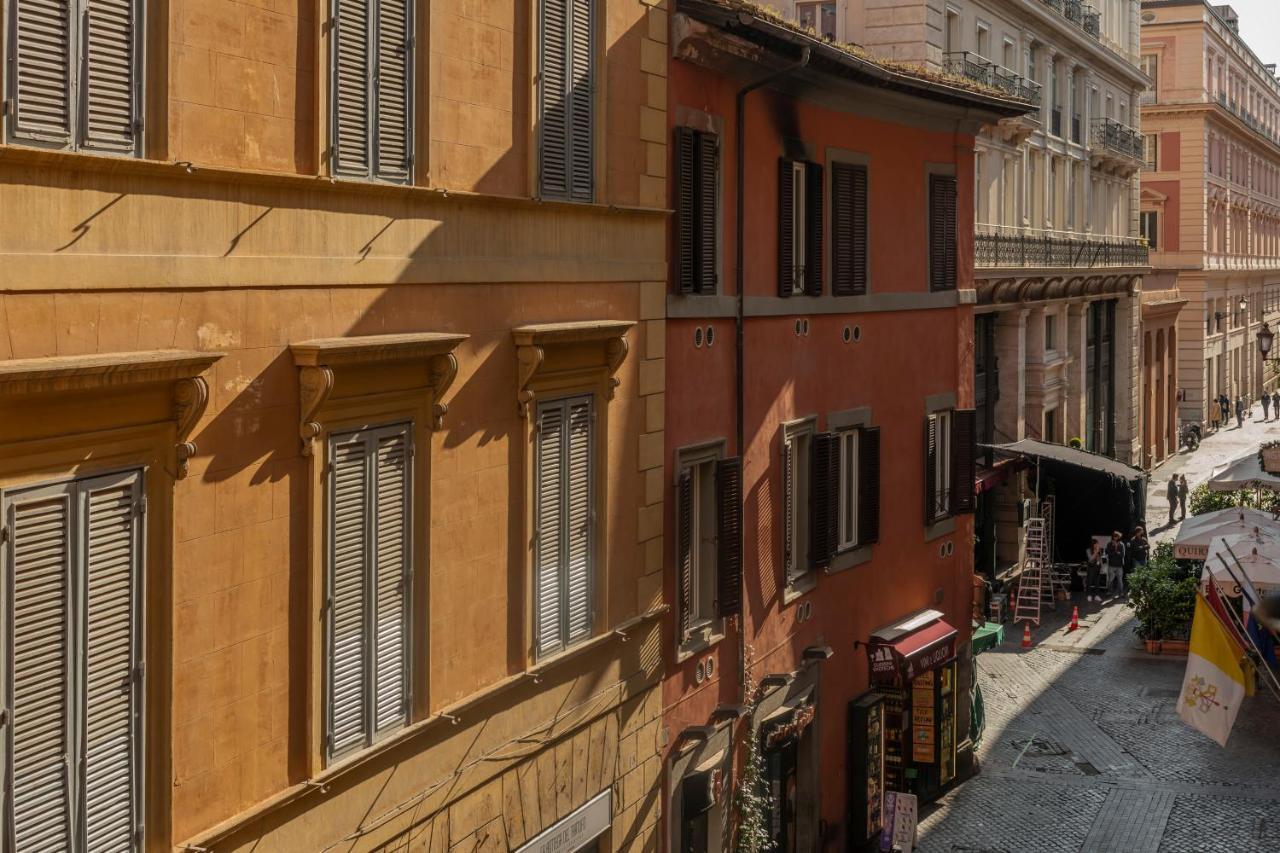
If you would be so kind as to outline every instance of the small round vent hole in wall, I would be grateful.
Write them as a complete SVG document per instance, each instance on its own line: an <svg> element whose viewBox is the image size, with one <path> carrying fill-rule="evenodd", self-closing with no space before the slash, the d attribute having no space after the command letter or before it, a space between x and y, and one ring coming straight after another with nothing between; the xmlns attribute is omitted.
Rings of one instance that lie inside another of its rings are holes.
<svg viewBox="0 0 1280 853"><path fill-rule="evenodd" d="M705 342L708 347L712 346L714 339L714 327L710 325L706 327L705 336Z"/></svg>
<svg viewBox="0 0 1280 853"><path fill-rule="evenodd" d="M695 348L702 348L704 332L702 327L695 328L693 339Z"/></svg>

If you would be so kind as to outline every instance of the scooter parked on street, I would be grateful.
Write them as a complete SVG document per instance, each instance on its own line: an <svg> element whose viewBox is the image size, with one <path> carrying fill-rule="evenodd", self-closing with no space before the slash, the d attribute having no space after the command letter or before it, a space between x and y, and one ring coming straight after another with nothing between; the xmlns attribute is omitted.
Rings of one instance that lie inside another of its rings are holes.
<svg viewBox="0 0 1280 853"><path fill-rule="evenodd" d="M1197 450L1201 442L1202 434L1201 428L1198 424L1192 423L1187 423L1182 425L1179 432L1179 446L1184 447L1190 452Z"/></svg>

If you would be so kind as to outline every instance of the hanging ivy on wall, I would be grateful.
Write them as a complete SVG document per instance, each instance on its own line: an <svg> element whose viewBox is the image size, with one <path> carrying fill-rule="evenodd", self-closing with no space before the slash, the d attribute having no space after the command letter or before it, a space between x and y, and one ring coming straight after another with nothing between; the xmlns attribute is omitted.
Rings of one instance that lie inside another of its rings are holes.
<svg viewBox="0 0 1280 853"><path fill-rule="evenodd" d="M746 754L735 794L735 812L737 819L737 828L734 849L737 853L758 853L771 847L769 820L774 806L765 781L764 760L759 738L755 736L755 719L758 709L761 692L757 684L750 688L747 712L743 719L746 736Z"/></svg>

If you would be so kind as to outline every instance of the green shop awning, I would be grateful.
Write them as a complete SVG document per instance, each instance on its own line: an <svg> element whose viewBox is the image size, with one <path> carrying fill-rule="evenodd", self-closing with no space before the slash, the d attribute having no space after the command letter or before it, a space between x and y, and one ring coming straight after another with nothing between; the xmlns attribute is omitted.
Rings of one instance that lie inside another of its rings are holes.
<svg viewBox="0 0 1280 853"><path fill-rule="evenodd" d="M985 622L981 627L974 630L972 637L972 648L974 654L994 648L1004 642L1004 626L1000 623Z"/></svg>

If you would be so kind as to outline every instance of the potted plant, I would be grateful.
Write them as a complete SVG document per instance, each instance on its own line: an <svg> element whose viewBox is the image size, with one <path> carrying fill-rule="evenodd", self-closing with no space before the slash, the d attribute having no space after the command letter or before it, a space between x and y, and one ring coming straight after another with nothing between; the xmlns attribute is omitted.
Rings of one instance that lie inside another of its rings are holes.
<svg viewBox="0 0 1280 853"><path fill-rule="evenodd" d="M1129 579L1129 598L1138 621L1135 631L1151 653L1185 654L1191 619L1194 613L1196 590L1196 574L1189 571L1174 558L1172 546L1166 542L1155 547L1147 566L1137 566Z"/></svg>

